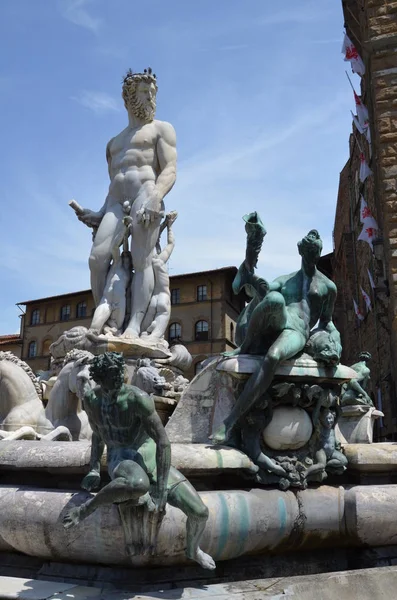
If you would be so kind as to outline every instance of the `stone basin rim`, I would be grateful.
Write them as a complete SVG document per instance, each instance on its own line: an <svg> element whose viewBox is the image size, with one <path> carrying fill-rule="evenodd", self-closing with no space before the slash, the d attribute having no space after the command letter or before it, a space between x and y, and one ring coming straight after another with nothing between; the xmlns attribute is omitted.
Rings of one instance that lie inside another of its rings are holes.
<svg viewBox="0 0 397 600"><path fill-rule="evenodd" d="M286 376L297 379L310 378L329 380L331 379L338 382L342 382L357 378L357 373L352 369L346 365L340 364L334 367L325 366L317 362L306 354L300 357L282 362L276 370L275 377L280 376ZM251 374L259 362L264 360L262 355L249 355L246 354L233 357L221 357L216 366L216 370L238 375Z"/></svg>

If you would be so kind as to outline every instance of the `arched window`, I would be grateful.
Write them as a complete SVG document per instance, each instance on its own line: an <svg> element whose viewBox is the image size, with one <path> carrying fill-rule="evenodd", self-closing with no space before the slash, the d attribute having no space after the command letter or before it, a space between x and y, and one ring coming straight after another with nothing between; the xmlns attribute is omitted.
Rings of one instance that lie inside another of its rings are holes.
<svg viewBox="0 0 397 600"><path fill-rule="evenodd" d="M42 348L42 354L43 356L47 356L50 354L49 349L50 345L52 344L52 340L51 339L47 339L43 341Z"/></svg>
<svg viewBox="0 0 397 600"><path fill-rule="evenodd" d="M40 310L38 309L34 309L31 314L31 320L30 324L33 325L38 325L40 322Z"/></svg>
<svg viewBox="0 0 397 600"><path fill-rule="evenodd" d="M171 323L169 327L169 341L182 338L181 337L181 325L178 323Z"/></svg>
<svg viewBox="0 0 397 600"><path fill-rule="evenodd" d="M234 325L231 321L230 326L230 339L233 343L234 341Z"/></svg>
<svg viewBox="0 0 397 600"><path fill-rule="evenodd" d="M28 358L31 358L36 357L37 353L37 345L36 341L32 341L29 343L28 350Z"/></svg>
<svg viewBox="0 0 397 600"><path fill-rule="evenodd" d="M200 341L201 340L208 340L208 322L203 320L201 320L196 323L195 328L195 339Z"/></svg>
<svg viewBox="0 0 397 600"><path fill-rule="evenodd" d="M78 318L82 318L87 316L87 305L85 301L80 301L76 306L76 317Z"/></svg>
<svg viewBox="0 0 397 600"><path fill-rule="evenodd" d="M65 305L61 307L60 316L60 320L63 321L68 321L70 318L70 305Z"/></svg>

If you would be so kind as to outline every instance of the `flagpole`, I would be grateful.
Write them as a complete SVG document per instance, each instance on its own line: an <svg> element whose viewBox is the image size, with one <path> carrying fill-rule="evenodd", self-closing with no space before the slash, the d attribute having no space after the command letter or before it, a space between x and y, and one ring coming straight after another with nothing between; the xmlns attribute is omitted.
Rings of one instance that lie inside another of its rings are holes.
<svg viewBox="0 0 397 600"><path fill-rule="evenodd" d="M354 133L354 137L356 141L358 146L361 153L364 153L362 148L360 144L356 135Z"/></svg>
<svg viewBox="0 0 397 600"><path fill-rule="evenodd" d="M348 79L354 93L356 94L354 87L347 71L345 69L345 73Z"/></svg>

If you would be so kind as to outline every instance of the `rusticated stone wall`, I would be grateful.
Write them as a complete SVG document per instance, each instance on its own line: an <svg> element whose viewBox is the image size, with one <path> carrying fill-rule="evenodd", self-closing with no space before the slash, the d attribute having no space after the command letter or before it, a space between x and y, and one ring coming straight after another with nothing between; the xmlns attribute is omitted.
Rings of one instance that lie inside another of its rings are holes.
<svg viewBox="0 0 397 600"><path fill-rule="evenodd" d="M382 427L378 432L379 437L393 439L397 438L397 244L397 3L389 0L342 0L346 29L364 61L367 70L361 81L361 96L369 111L372 142L372 158L366 140L354 127L349 142L350 158L341 173L334 231L334 277L339 289L335 320L342 333L344 349L344 362L350 363L356 359L357 350L369 350L374 358L371 363L373 396L379 387L382 394L382 408L385 414ZM367 243L357 240L362 228L359 218L360 198L362 194L380 226L381 238L374 255ZM375 278L376 290L373 299L373 310L367 315L360 287L370 294L367 267ZM360 145L374 174L362 185L358 180ZM354 316L352 297L357 300L365 318L361 323Z"/></svg>

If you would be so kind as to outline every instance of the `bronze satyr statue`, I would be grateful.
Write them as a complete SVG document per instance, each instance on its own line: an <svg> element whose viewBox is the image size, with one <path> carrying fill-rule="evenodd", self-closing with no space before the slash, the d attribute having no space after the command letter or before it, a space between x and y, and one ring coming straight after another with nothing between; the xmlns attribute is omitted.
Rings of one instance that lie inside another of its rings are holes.
<svg viewBox="0 0 397 600"><path fill-rule="evenodd" d="M97 508L115 503L134 502L138 505L146 504L148 511L164 511L167 502L181 510L187 515L187 542L186 555L204 568L215 569L215 563L209 555L202 551L199 545L208 517L208 510L196 491L183 475L171 466L171 445L155 408L153 399L145 392L136 387L124 383L125 362L121 354L110 352L94 357L90 367L90 375L97 384L92 390L87 379L84 391L84 405L93 431L90 466L90 471L82 481L82 488L90 492L100 487L100 461L106 444L108 468L111 481L81 506L71 508L64 517L63 522L65 528L73 527L94 512Z"/></svg>
<svg viewBox="0 0 397 600"><path fill-rule="evenodd" d="M358 355L358 362L351 366L352 369L357 372L357 378L351 380L343 385L342 390L341 402L342 406L355 405L366 405L372 407L374 406L371 398L367 391L370 383L370 370L366 363L372 359L370 352L364 351Z"/></svg>
<svg viewBox="0 0 397 600"><path fill-rule="evenodd" d="M332 321L332 317L336 293L336 285L315 267L321 255L322 243L319 233L312 229L298 244L298 251L302 258L301 267L297 272L279 277L271 283L255 275L254 271L258 254L265 231L257 213L245 216L247 235L247 249L246 258L240 267L232 287L236 293L244 287L252 299L239 318L236 334L240 347L225 356L233 356L241 354L263 355L263 359L249 378L233 409L213 436L213 442L219 444L226 443L229 439L233 429L257 403L267 390L271 384L278 366L282 361L292 358L304 349L312 329L318 321L318 331L324 331L333 349L332 356L333 365L338 362L341 352L340 335ZM254 236L250 229L255 230L255 245L251 240Z"/></svg>

